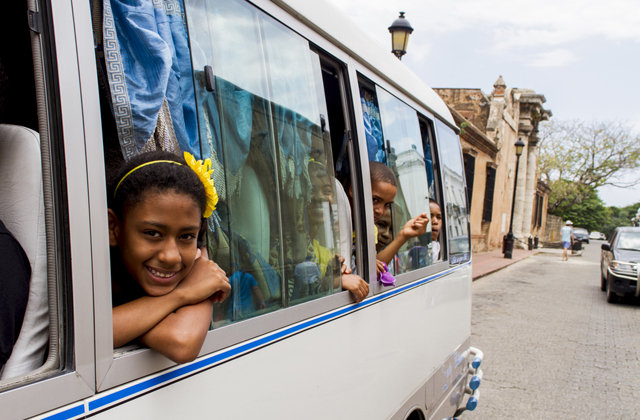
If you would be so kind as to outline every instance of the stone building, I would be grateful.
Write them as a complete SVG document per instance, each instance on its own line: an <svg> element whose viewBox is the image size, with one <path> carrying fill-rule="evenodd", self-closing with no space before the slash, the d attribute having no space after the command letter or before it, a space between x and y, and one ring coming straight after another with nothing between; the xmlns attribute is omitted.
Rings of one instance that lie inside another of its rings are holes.
<svg viewBox="0 0 640 420"><path fill-rule="evenodd" d="M545 227L550 188L539 179L537 172L538 123L551 117L551 111L543 109L546 98L530 89L507 88L501 76L495 83L493 92L488 96L479 89L449 88L434 88L449 107L456 123L462 128L461 143L463 151L467 189L470 205L470 218L473 252L483 252L501 248L503 236L508 232L510 224L516 163L515 143L520 138L526 145L520 158L513 221L513 230L517 248L525 248L529 237L542 237Z"/></svg>

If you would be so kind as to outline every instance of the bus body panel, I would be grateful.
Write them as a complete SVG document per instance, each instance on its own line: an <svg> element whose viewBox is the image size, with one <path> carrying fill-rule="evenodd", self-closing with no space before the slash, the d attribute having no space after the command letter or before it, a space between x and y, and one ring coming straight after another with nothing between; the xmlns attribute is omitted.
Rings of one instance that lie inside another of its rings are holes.
<svg viewBox="0 0 640 420"><path fill-rule="evenodd" d="M439 401L461 377L452 371L467 368L460 344L468 341L470 330L471 269L468 264L447 275L406 285L406 291L368 299L376 302L345 316L333 314L336 318L319 325L228 361L220 360L218 365L195 374L174 377L165 381L162 373L157 375L153 387L143 389L146 378L100 394L86 401L87 414L95 414L96 419L179 418L290 418L300 416L311 419L342 418L358 418L383 419L391 417L413 392L426 384L426 378L433 378L433 401ZM196 360L192 365L207 359L210 355Z"/></svg>
<svg viewBox="0 0 640 420"><path fill-rule="evenodd" d="M471 264L467 263L393 289L383 289L360 304L343 306L328 313L317 313L317 318L281 329L291 332L280 338L275 331L201 357L190 364L175 366L101 392L101 385L113 363L121 362L104 343L111 334L111 320L102 316L111 309L103 295L109 293L106 213L101 210L106 207L104 165L100 141L100 120L95 66L87 61L94 56L88 37L90 31L88 6L76 1L55 0L53 4L56 33L62 109L71 228L74 313L76 374L83 388L72 393L82 400L36 417L61 419L82 418L89 415L99 419L158 418L306 418L391 418L417 391L426 393L425 402L439 403L465 384L471 313ZM408 97L417 111L431 118L431 111L449 125L454 124L450 113L440 98L401 63L381 58L381 48L331 5L299 0L274 0L269 4L281 7L347 53L347 74L353 95L357 98L357 67L361 66ZM171 365L157 353L146 349L149 365ZM354 99L356 131L363 138L358 102ZM72 400L61 397L71 388L57 387L59 405ZM373 223L364 223L362 227L373 237ZM213 362L202 363L222 354L230 355ZM68 25L60 24L72 16L77 22ZM249 349L233 355L233 349L242 347ZM30 402L20 393L21 404ZM262 339L267 344L251 346ZM371 188L366 178L364 191ZM48 407L53 396L45 397ZM199 363L204 367L188 370ZM415 272L404 276L419 277ZM258 6L268 1L256 0Z"/></svg>

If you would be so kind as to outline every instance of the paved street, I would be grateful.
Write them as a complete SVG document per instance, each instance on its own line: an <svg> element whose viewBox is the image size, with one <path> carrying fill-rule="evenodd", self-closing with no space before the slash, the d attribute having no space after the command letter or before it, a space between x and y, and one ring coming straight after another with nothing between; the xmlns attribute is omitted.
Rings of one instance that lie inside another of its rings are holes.
<svg viewBox="0 0 640 420"><path fill-rule="evenodd" d="M472 345L483 350L485 357L482 367L484 375L478 409L461 417L471 420L582 419L640 419L640 301L631 297L620 304L607 304L604 292L600 291L599 270L600 241L592 241L581 257L574 257L565 262L560 261L560 256L537 254L474 282L473 289Z"/></svg>

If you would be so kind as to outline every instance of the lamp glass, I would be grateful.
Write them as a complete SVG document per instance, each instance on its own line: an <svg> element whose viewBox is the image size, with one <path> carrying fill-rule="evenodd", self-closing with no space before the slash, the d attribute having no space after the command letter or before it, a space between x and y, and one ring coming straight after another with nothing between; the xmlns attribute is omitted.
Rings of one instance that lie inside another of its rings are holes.
<svg viewBox="0 0 640 420"><path fill-rule="evenodd" d="M408 32L401 30L395 30L392 34L392 47L393 51L399 51L406 54L406 50L408 42Z"/></svg>
<svg viewBox="0 0 640 420"><path fill-rule="evenodd" d="M523 142L520 140L519 140L515 143L516 151L516 155L519 156L522 154L524 146L525 146L524 142Z"/></svg>

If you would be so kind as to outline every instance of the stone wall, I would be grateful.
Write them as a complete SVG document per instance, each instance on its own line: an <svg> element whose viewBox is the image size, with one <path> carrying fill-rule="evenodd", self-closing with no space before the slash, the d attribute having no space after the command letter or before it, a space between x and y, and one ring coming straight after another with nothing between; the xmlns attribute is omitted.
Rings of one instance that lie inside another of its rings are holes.
<svg viewBox="0 0 640 420"><path fill-rule="evenodd" d="M555 242L559 242L561 238L561 229L564 225L564 222L562 218L558 216L547 214L546 221L546 226L543 237L541 238L542 242L548 243Z"/></svg>

